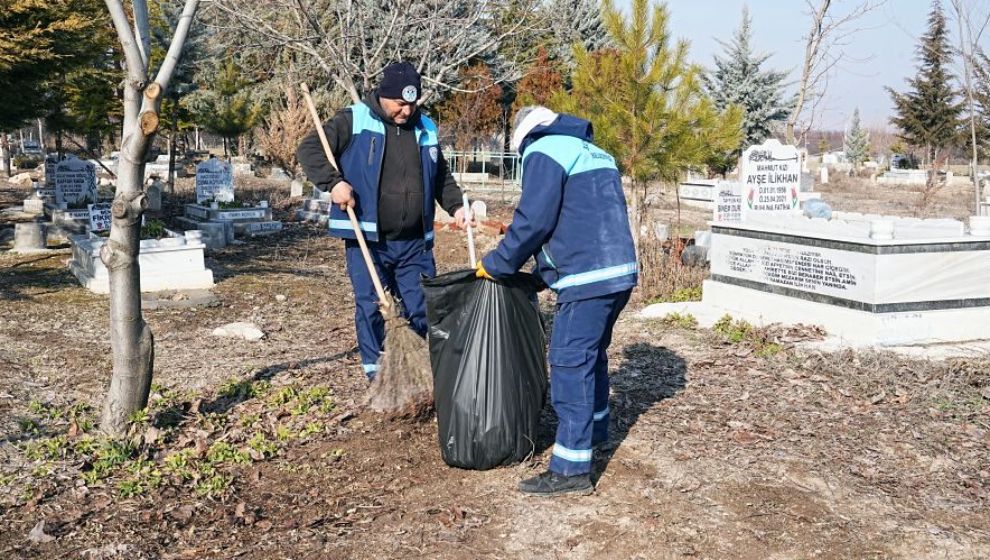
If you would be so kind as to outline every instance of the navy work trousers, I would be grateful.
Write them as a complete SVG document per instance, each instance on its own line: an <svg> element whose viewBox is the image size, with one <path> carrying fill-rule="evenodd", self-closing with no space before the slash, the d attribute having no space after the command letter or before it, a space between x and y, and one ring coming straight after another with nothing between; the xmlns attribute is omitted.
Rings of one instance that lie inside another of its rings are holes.
<svg viewBox="0 0 990 560"><path fill-rule="evenodd" d="M420 281L423 276L432 277L436 275L435 264L431 248L427 250L424 239L406 239L368 242L368 247L384 288L400 300L404 315L415 332L425 337L427 329L425 300ZM365 374L372 380L378 369L378 359L384 347L385 331L377 295L359 246L356 240L346 240L345 245L347 271L354 291L356 304L355 315L356 331L360 355Z"/></svg>
<svg viewBox="0 0 990 560"><path fill-rule="evenodd" d="M620 313L629 300L631 289L609 295L559 304L556 312L550 344L549 357L551 368L551 400L559 421L549 469L561 475L570 476L590 472L593 446L607 441L609 420L609 386L607 348L610 344L614 325Z"/></svg>

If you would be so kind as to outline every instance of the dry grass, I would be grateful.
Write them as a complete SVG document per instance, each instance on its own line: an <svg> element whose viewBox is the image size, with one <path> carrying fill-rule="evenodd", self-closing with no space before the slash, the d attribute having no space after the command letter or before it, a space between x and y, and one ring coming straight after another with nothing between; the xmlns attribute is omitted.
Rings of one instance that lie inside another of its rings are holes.
<svg viewBox="0 0 990 560"><path fill-rule="evenodd" d="M835 210L912 217L939 217L959 219L965 219L973 214L973 190L971 185L952 184L933 190L926 189L925 185L885 185L874 183L868 178L850 177L845 174L832 174L828 185L816 185L816 190L822 193L824 200Z"/></svg>
<svg viewBox="0 0 990 560"><path fill-rule="evenodd" d="M683 266L680 262L681 248L654 240L644 240L640 248L640 262L639 295L643 301L651 302L660 301L692 301L701 299L701 285L707 274L707 268Z"/></svg>

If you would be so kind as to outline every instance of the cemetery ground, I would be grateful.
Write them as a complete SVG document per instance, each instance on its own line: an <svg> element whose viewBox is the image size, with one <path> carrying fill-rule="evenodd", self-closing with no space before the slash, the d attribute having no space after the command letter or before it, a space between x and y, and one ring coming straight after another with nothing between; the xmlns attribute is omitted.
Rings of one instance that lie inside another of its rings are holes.
<svg viewBox="0 0 990 560"><path fill-rule="evenodd" d="M12 558L667 558L990 558L990 358L926 362L873 352L823 354L802 348L800 342L820 335L813 328L753 328L726 321L711 330L697 329L688 316L643 323L633 317L635 301L619 323L611 351L613 445L596 456L597 491L592 496L539 500L515 492L516 481L545 469L553 436L553 414L547 407L532 459L521 465L481 472L447 468L439 456L435 423L388 421L361 410L365 384L358 365L352 322L353 307L340 245L314 225L289 224L278 234L227 247L207 258L217 280L213 299L163 299L145 314L155 334L155 384L148 412L135 416L134 443L109 446L92 434L110 371L107 299L82 289L65 266L68 249L40 255L0 255L0 559ZM899 200L898 191L839 185L825 198L841 210ZM462 234L441 230L436 254L442 272L467 261ZM213 337L212 329L234 321L254 321L267 335L259 342ZM260 181L253 188L268 195L279 219L288 219L294 204ZM0 208L20 203L26 190L0 182ZM969 197L946 191L937 203L964 213ZM686 230L702 225L706 212L685 208ZM673 204L664 200L662 217L671 218ZM496 238L483 234L480 244L490 246ZM507 222L505 207L491 212Z"/></svg>

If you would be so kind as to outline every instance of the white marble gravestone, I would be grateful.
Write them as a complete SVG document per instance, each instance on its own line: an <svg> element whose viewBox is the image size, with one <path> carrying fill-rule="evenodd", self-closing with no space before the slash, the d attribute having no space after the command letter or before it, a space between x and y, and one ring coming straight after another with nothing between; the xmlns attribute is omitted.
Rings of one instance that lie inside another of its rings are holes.
<svg viewBox="0 0 990 560"><path fill-rule="evenodd" d="M704 283L703 303L754 323L765 324L773 322L817 324L854 345L891 345L963 341L990 337L981 331L990 320L990 243L977 223L968 235L961 221L945 219L929 220L837 212L830 221L793 214L757 217L736 223L714 223L712 227L711 278Z"/></svg>
<svg viewBox="0 0 990 560"><path fill-rule="evenodd" d="M800 154L795 146L785 145L774 139L770 139L760 145L750 146L743 154L740 166L740 180L743 190L743 218L747 220L750 215L769 215L792 212L797 209L801 172Z"/></svg>
<svg viewBox="0 0 990 560"><path fill-rule="evenodd" d="M78 159L70 155L55 166L54 180L55 184L55 196L57 204L78 205L90 202L96 202L97 198L96 188L97 184L95 166L90 162Z"/></svg>
<svg viewBox="0 0 990 560"><path fill-rule="evenodd" d="M208 201L229 202L234 202L233 172L230 163L216 158L212 158L198 165L196 171L196 187L197 205Z"/></svg>

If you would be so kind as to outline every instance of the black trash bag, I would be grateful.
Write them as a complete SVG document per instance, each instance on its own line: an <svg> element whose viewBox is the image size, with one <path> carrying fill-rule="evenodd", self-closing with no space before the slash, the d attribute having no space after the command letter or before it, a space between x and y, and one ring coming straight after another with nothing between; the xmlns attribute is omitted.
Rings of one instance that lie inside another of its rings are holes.
<svg viewBox="0 0 990 560"><path fill-rule="evenodd" d="M429 342L434 382L434 396L439 428L439 442L444 461L450 466L482 470L522 461L533 452L540 414L544 404L548 385L545 361L546 336L541 321L536 293L543 286L538 278L526 273L518 273L508 280L496 282L476 278L474 270L463 270L423 280L429 327Z"/></svg>

